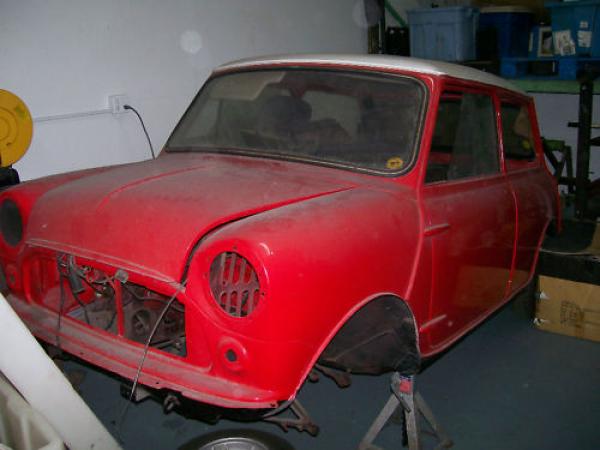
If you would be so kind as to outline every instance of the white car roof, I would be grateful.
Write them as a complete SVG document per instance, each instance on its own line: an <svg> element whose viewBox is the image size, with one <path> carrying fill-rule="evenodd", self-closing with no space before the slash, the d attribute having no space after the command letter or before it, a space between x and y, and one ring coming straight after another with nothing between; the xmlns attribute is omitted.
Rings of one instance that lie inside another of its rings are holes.
<svg viewBox="0 0 600 450"><path fill-rule="evenodd" d="M436 75L445 75L461 79L473 81L504 88L522 94L526 93L506 79L472 68L452 63L414 58L389 55L355 54L289 54L287 55L274 55L243 59L227 63L218 67L215 72L254 66L281 64L294 64L353 65L374 68L403 70Z"/></svg>

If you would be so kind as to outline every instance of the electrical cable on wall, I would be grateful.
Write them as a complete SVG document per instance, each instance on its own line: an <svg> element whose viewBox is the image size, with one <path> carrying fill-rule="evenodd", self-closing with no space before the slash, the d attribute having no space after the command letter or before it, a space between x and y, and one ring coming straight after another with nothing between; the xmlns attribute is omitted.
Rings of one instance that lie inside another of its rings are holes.
<svg viewBox="0 0 600 450"><path fill-rule="evenodd" d="M150 149L152 157L152 159L156 159L155 152L145 125L143 120L141 116L137 110L133 107L127 104L122 107L126 110L130 110L134 112L137 116L143 129L145 135L147 139Z"/></svg>
<svg viewBox="0 0 600 450"><path fill-rule="evenodd" d="M4 102L11 105L16 102L20 109L26 112L27 119L25 125L29 124L29 132L26 125L22 134L23 145L26 142L24 149L19 153L17 157L7 158L2 157L2 163L5 163L4 159L8 159L6 166L20 158L28 146L31 139L31 121L40 122L93 116L110 113L117 114L121 113L127 110L133 111L138 118L150 148L152 159L156 159L156 155L148 132L144 122L140 114L135 108L128 104L122 105L121 108L120 98L117 104L112 105L111 98L116 97L125 97L123 96L109 96L109 103L111 103L111 107L102 109L80 112L37 117L32 119L24 104L15 96L9 92L0 90L0 114L3 110ZM0 150L3 150L3 142L0 136ZM17 134L19 133L10 133L7 135ZM23 146L12 146L20 148Z"/></svg>

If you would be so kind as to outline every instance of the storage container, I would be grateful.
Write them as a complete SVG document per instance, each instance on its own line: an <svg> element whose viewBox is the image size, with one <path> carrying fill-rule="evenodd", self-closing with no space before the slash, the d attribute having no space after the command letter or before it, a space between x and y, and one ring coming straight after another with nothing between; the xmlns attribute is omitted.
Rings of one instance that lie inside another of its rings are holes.
<svg viewBox="0 0 600 450"><path fill-rule="evenodd" d="M550 10L554 42L554 49L556 54L562 56L586 56L596 58L600 58L600 0L582 0L584 1L570 2L548 3L544 5Z"/></svg>
<svg viewBox="0 0 600 450"><path fill-rule="evenodd" d="M539 329L600 342L600 226L593 223L565 221L563 233L547 237L544 243L545 251L540 252L536 271L539 275L539 293L536 311L535 324Z"/></svg>
<svg viewBox="0 0 600 450"><path fill-rule="evenodd" d="M507 57L524 57L528 55L529 45L529 35L534 23L534 15L532 11L524 7L512 6L498 6L494 7L487 7L481 9L479 20L479 37L486 35L488 38L495 38L495 42L491 42L492 50L496 50L490 55L478 55L482 59L491 59Z"/></svg>
<svg viewBox="0 0 600 450"><path fill-rule="evenodd" d="M461 61L472 60L476 58L476 37L479 9L463 6L456 7L416 9L407 11L410 31L410 42L411 56L420 58L450 61Z"/></svg>
<svg viewBox="0 0 600 450"><path fill-rule="evenodd" d="M600 286L592 284L576 282L564 279L540 276L540 293L536 308L535 325L540 329L566 335L600 342Z"/></svg>

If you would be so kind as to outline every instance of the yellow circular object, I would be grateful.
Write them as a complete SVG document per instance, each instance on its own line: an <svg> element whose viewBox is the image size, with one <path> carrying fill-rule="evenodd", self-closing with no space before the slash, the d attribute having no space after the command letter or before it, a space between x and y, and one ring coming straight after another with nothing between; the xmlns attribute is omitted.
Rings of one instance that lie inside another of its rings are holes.
<svg viewBox="0 0 600 450"><path fill-rule="evenodd" d="M394 170L398 170L402 168L404 164L404 162L402 158L398 157L393 157L389 159L388 160L386 166L389 169Z"/></svg>
<svg viewBox="0 0 600 450"><path fill-rule="evenodd" d="M31 142L33 131L33 125L30 113L24 102L19 97L8 91L0 89L0 167L6 167L10 166L19 160L27 151Z"/></svg>

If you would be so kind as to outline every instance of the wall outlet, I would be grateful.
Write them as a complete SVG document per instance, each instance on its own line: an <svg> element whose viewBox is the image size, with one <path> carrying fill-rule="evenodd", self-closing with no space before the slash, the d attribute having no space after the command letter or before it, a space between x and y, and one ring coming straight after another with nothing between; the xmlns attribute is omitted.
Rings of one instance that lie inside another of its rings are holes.
<svg viewBox="0 0 600 450"><path fill-rule="evenodd" d="M123 108L129 102L127 95L123 94L116 95L110 95L108 98L108 102L109 108L113 114L121 114L127 111Z"/></svg>

